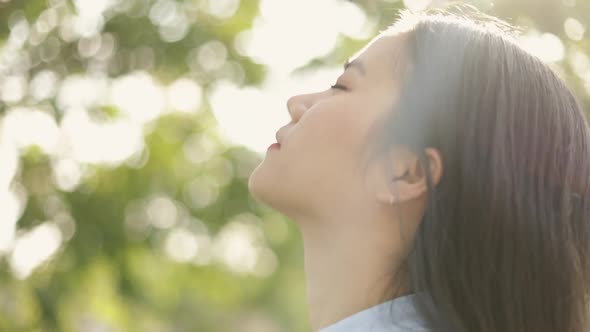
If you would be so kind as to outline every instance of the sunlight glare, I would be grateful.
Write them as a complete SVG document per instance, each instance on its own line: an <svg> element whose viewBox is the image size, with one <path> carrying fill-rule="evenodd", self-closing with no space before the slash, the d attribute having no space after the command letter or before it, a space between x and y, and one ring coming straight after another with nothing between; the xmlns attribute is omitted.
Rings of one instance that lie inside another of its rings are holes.
<svg viewBox="0 0 590 332"><path fill-rule="evenodd" d="M174 228L167 236L165 242L165 252L169 257L178 262L188 262L194 259L199 249L199 243L195 234L183 228Z"/></svg>
<svg viewBox="0 0 590 332"><path fill-rule="evenodd" d="M268 75L260 87L242 87L223 80L216 82L210 95L211 104L222 134L230 143L242 145L261 153L274 141L275 132L290 121L290 117L285 106L287 99L295 93L319 91L329 88L342 71L340 67L315 69L302 74L291 74L293 70L308 63L311 59L325 55L333 49L339 34L344 34L354 38L370 38L375 32L375 25L368 21L367 15L356 5L347 1L333 0L320 1L304 0L295 2L270 0L261 0L260 5L260 15L253 24L252 29L243 31L236 36L232 45L239 54L252 57L255 61L268 66ZM256 123L251 126L244 126L243 123ZM326 24L327 14L330 18L330 24Z"/></svg>
<svg viewBox="0 0 590 332"><path fill-rule="evenodd" d="M225 63L227 59L228 54L227 49L223 43L217 40L213 40L205 43L200 46L198 52L197 58L199 63L204 70L209 71L213 71L218 69L222 67Z"/></svg>
<svg viewBox="0 0 590 332"><path fill-rule="evenodd" d="M411 11L416 12L417 12L421 11L425 9L431 4L432 0L403 0L404 6Z"/></svg>
<svg viewBox="0 0 590 332"><path fill-rule="evenodd" d="M143 134L142 128L136 124L123 119L119 119L115 121L104 122L98 122L90 118L86 110L82 109L68 110L61 123L61 128L69 145L70 156L79 162L88 163L105 164L114 166L119 164L132 156L144 147Z"/></svg>
<svg viewBox="0 0 590 332"><path fill-rule="evenodd" d="M35 26L38 32L45 34L49 32L54 29L58 25L60 17L59 18L59 13L57 9L53 7L51 7L42 12L35 23Z"/></svg>
<svg viewBox="0 0 590 332"><path fill-rule="evenodd" d="M54 97L56 92L58 83L58 79L57 75L54 71L48 70L42 70L36 74L33 78L30 83L29 89L29 93L34 99L38 101L48 99Z"/></svg>
<svg viewBox="0 0 590 332"><path fill-rule="evenodd" d="M179 212L176 205L174 201L168 197L164 195L153 197L147 205L147 216L150 223L155 227L162 229L166 229L170 228L176 224L178 218Z"/></svg>
<svg viewBox="0 0 590 332"><path fill-rule="evenodd" d="M277 266L276 258L273 253L269 253L270 249L265 244L263 232L259 226L260 219L254 215L249 213L243 213L231 219L217 235L214 241L214 254L216 259L225 265L234 272L240 274L250 274L261 277L266 277L271 275L275 270Z"/></svg>
<svg viewBox="0 0 590 332"><path fill-rule="evenodd" d="M16 103L20 101L25 95L26 90L28 81L26 77L18 75L19 76L10 76L4 77L0 86L0 99L6 103Z"/></svg>
<svg viewBox="0 0 590 332"><path fill-rule="evenodd" d="M0 210L0 253L4 253L10 251L12 248L14 241L16 229L16 223L23 213L27 198L26 192L21 187L21 190L1 189L0 187L0 202L2 202L2 207Z"/></svg>
<svg viewBox="0 0 590 332"><path fill-rule="evenodd" d="M584 79L590 75L590 57L583 52L579 50L574 49L570 53L568 57L569 62L573 70L578 77Z"/></svg>
<svg viewBox="0 0 590 332"><path fill-rule="evenodd" d="M26 18L22 17L17 20L12 24L10 26L10 34L7 43L7 45L17 48L22 47L27 40L29 36L30 32L30 27Z"/></svg>
<svg viewBox="0 0 590 332"><path fill-rule="evenodd" d="M72 0L78 12L78 14L84 17L95 17L101 15L117 1L109 0Z"/></svg>
<svg viewBox="0 0 590 332"><path fill-rule="evenodd" d="M58 140L59 130L53 116L45 112L37 110L21 107L16 107L8 110L1 124L1 134L0 139L6 142L10 142L21 149L34 145L38 146L45 154L52 154L56 151Z"/></svg>
<svg viewBox="0 0 590 332"><path fill-rule="evenodd" d="M260 15L255 21L247 44L243 47L246 53L257 61L268 65L272 71L279 71L288 72L307 63L311 59L325 55L331 51L336 43L339 33L363 37L367 35L366 28L366 15L354 5L341 1L335 0L317 1L311 0L289 1L261 0L260 5ZM329 16L330 24L326 23Z"/></svg>
<svg viewBox="0 0 590 332"><path fill-rule="evenodd" d="M565 20L564 25L564 30L566 34L571 40L578 41L582 40L583 37L585 32L585 28L583 24L581 22L574 18L570 17Z"/></svg>
<svg viewBox="0 0 590 332"><path fill-rule="evenodd" d="M545 62L556 62L562 60L565 54L565 49L563 43L559 37L550 33L546 33L540 34L536 31L533 30L527 34L520 37L518 41L522 47Z"/></svg>
<svg viewBox="0 0 590 332"><path fill-rule="evenodd" d="M104 104L108 91L108 81L106 77L102 76L92 76L76 74L68 76L63 80L60 86L57 97L57 103L60 109L65 110L65 109L81 107L86 108L97 105Z"/></svg>
<svg viewBox="0 0 590 332"><path fill-rule="evenodd" d="M232 17L236 12L240 4L240 0L205 0L204 3L203 10L207 13L219 19L226 19Z"/></svg>
<svg viewBox="0 0 590 332"><path fill-rule="evenodd" d="M217 201L220 194L219 185L211 176L201 176L192 180L185 185L183 195L184 193L185 200L192 208L199 209L206 207Z"/></svg>
<svg viewBox="0 0 590 332"><path fill-rule="evenodd" d="M18 148L12 143L14 142L9 142L5 139L0 139L0 160L3 162L0 162L0 190L4 190L4 189L9 187L15 176L16 175L20 165L20 161L18 152ZM4 119L0 119L0 137L3 137L2 121Z"/></svg>
<svg viewBox="0 0 590 332"><path fill-rule="evenodd" d="M202 88L194 81L187 78L180 78L170 85L167 90L167 95L168 109L184 112L194 112L198 110L201 103L202 95Z"/></svg>
<svg viewBox="0 0 590 332"><path fill-rule="evenodd" d="M256 245L255 230L252 225L242 224L244 223L230 222L216 236L214 245L215 249L216 258L223 263L234 272L243 274L253 271L258 259L259 249Z"/></svg>
<svg viewBox="0 0 590 332"><path fill-rule="evenodd" d="M166 99L163 89L155 82L152 76L145 72L139 71L120 77L113 81L110 93L110 99L113 105L117 107L132 120L139 124L144 124L158 117L164 110Z"/></svg>
<svg viewBox="0 0 590 332"><path fill-rule="evenodd" d="M82 178L82 172L80 164L76 161L72 159L68 158L60 159L53 162L53 165L52 169L54 182L59 189L63 191L70 192L74 191L78 186L81 182Z"/></svg>
<svg viewBox="0 0 590 332"><path fill-rule="evenodd" d="M10 260L11 269L15 276L20 279L26 279L33 271L33 270L53 256L60 247L62 240L62 235L58 227L52 222L45 222L17 238L15 244Z"/></svg>
<svg viewBox="0 0 590 332"><path fill-rule="evenodd" d="M289 75L271 72L264 83L260 88L247 87L243 88L226 81L219 82L213 88L209 99L215 116L218 122L220 134L232 144L243 145L258 152L264 152L268 146L276 141L275 132L290 122L290 116L287 110L286 105L288 98L294 94L325 90L332 84L342 72L341 67L325 67L301 73ZM244 126L244 123L251 123L251 126Z"/></svg>

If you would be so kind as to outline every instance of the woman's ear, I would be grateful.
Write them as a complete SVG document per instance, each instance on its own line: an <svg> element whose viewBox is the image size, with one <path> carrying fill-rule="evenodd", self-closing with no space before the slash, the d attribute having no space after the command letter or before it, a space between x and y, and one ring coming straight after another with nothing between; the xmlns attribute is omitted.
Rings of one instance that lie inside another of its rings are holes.
<svg viewBox="0 0 590 332"><path fill-rule="evenodd" d="M400 203L412 200L427 193L427 179L424 167L415 153L408 151L402 153L396 153L393 162L394 168L389 173L389 177L385 180L388 185L381 187L382 191L378 193L379 200L390 204ZM429 166L434 187L439 183L443 171L442 158L440 151L434 148L425 148L425 153Z"/></svg>

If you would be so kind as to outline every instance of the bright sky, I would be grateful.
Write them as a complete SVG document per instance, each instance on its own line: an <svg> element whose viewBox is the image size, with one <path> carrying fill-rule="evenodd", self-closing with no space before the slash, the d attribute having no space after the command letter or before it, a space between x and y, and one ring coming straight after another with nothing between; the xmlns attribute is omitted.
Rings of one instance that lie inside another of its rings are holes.
<svg viewBox="0 0 590 332"><path fill-rule="evenodd" d="M334 48L338 35L343 34L357 38L371 38L376 30L375 23L368 20L362 9L350 2L335 0L318 1L314 0L285 1L269 0L261 0L261 15L256 20L252 30L248 31L238 38L239 49L259 62L268 66L269 74L261 89L250 88L242 89L228 82L220 82L212 97L213 110L219 122L221 132L231 143L244 145L258 152L264 152L269 145L275 142L274 134L282 126L290 121L286 107L286 100L294 94L327 89L334 82L342 70L340 66L318 70L304 75L290 75L293 70L305 64L311 59L327 54ZM329 12L329 25L326 19ZM301 24L304 17L305 24Z"/></svg>

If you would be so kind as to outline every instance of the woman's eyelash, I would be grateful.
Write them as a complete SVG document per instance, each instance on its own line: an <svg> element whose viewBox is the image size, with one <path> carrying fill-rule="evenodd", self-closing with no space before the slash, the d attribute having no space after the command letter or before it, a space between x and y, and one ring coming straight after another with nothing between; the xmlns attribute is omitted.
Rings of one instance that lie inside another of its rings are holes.
<svg viewBox="0 0 590 332"><path fill-rule="evenodd" d="M342 85L338 84L333 84L335 85L331 85L331 89L335 89L346 90L346 87Z"/></svg>

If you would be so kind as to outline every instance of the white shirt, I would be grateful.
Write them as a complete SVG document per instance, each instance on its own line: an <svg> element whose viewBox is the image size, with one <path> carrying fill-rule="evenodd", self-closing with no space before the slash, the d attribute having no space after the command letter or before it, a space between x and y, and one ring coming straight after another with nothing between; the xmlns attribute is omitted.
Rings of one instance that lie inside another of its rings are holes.
<svg viewBox="0 0 590 332"><path fill-rule="evenodd" d="M319 332L429 332L425 322L419 315L416 310L411 301L415 294L410 294L404 296L398 297L386 302L371 307L347 317L318 331Z"/></svg>

